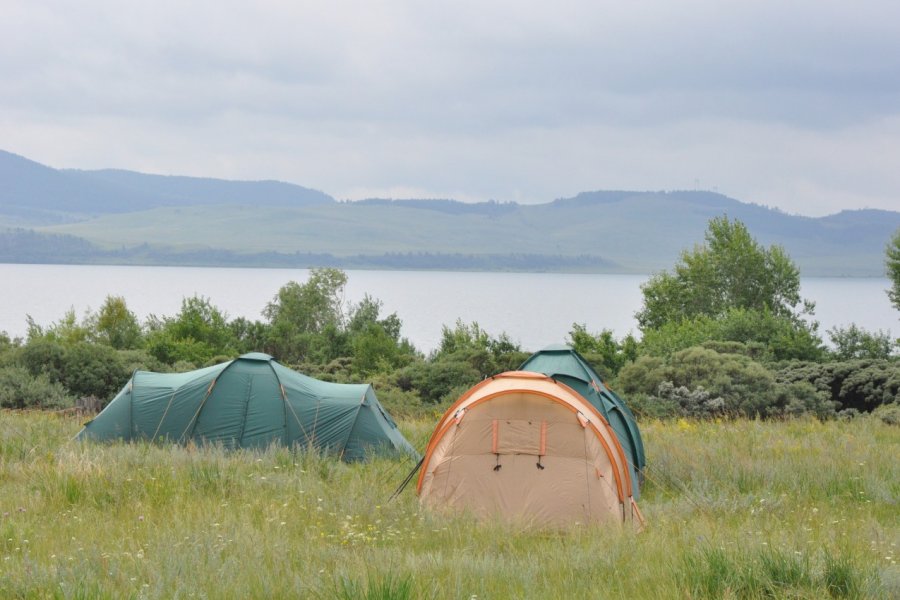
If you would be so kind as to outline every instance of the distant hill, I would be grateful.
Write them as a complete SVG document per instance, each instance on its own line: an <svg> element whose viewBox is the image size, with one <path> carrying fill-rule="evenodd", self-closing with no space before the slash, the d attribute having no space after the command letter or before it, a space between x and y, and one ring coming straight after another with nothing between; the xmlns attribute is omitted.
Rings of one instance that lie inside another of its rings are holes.
<svg viewBox="0 0 900 600"><path fill-rule="evenodd" d="M50 247L77 246L76 256L84 256L85 249L74 240L90 242L89 261L162 264L232 264L398 268L565 270L601 272L650 272L671 267L681 251L701 242L709 219L724 214L744 222L760 242L783 245L805 275L879 276L884 272L884 247L893 231L900 227L900 212L871 210L846 211L823 218L802 217L705 191L594 191L535 205L498 202L464 203L448 199L372 199L356 202L336 202L328 194L281 182L242 182L142 174L126 171L77 171L52 169L8 153L0 153L0 227L32 228L44 234L65 234L65 244L46 244ZM25 239L44 263L53 258L18 233L0 260L26 261Z"/></svg>
<svg viewBox="0 0 900 600"><path fill-rule="evenodd" d="M321 192L296 185L273 181L231 181L204 178L152 175L120 170L79 171L54 169L0 149L0 224L11 226L34 226L76 221L105 214L134 212L161 207L184 206L205 206L221 204L256 204L262 206L308 206L334 202L333 198Z"/></svg>

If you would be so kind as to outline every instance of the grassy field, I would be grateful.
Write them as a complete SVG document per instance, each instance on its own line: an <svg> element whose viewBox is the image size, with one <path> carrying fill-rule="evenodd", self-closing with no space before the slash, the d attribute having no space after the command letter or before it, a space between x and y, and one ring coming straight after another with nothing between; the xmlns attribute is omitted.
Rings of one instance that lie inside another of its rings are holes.
<svg viewBox="0 0 900 600"><path fill-rule="evenodd" d="M640 505L650 525L640 534L613 528L578 527L568 531L532 531L421 512L411 488L393 503L387 499L412 466L385 459L350 466L324 457L278 449L259 453L133 445L87 445L71 441L80 423L48 414L1 413L0 418L0 598L465 598L747 598L900 597L900 429L865 417L852 422L643 422L650 471ZM421 449L430 433L432 422L402 422L408 438Z"/></svg>

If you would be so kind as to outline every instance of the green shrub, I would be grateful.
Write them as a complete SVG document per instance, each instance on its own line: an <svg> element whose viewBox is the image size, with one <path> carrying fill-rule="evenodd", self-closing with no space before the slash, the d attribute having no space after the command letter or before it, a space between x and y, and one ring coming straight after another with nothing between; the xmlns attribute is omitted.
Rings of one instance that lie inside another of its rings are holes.
<svg viewBox="0 0 900 600"><path fill-rule="evenodd" d="M118 351L119 359L123 367L124 372L130 374L137 370L159 372L164 372L169 370L170 366L162 362L157 359L144 349L138 350L122 350Z"/></svg>
<svg viewBox="0 0 900 600"><path fill-rule="evenodd" d="M62 385L49 379L47 375L40 373L34 376L25 367L9 366L0 368L0 407L11 409L22 409L31 408L54 409L65 408L73 405L74 400Z"/></svg>
<svg viewBox="0 0 900 600"><path fill-rule="evenodd" d="M679 416L680 412L680 407L677 402L670 398L661 398L655 395L640 393L635 393L628 396L628 406L636 416L642 419L667 419Z"/></svg>
<svg viewBox="0 0 900 600"><path fill-rule="evenodd" d="M872 414L875 417L879 419L886 424L896 426L900 426L900 404L894 403L893 404L883 405L875 409Z"/></svg>
<svg viewBox="0 0 900 600"><path fill-rule="evenodd" d="M65 387L69 394L77 397L92 396L103 399L110 399L129 377L132 370L124 363L121 354L108 345L85 342L76 342L67 346L45 338L37 338L28 342L22 349L20 356L21 363L33 377L43 376L53 383L58 383Z"/></svg>
<svg viewBox="0 0 900 600"><path fill-rule="evenodd" d="M61 381L64 377L65 348L61 343L43 338L36 338L28 342L22 349L20 356L23 366L34 376L44 374L52 381Z"/></svg>
<svg viewBox="0 0 900 600"><path fill-rule="evenodd" d="M181 309L177 315L160 319L152 315L148 320L145 342L148 352L158 360L167 364L173 364L179 361L187 361L197 365L205 364L215 356L224 355L230 356L236 354L233 333L227 322L227 316L207 298L195 296L183 299Z"/></svg>
<svg viewBox="0 0 900 600"><path fill-rule="evenodd" d="M784 414L790 416L800 416L806 414L810 414L822 419L834 416L838 403L832 400L829 394L819 390L809 382L801 381L779 386L780 392L783 396L779 403L784 409Z"/></svg>
<svg viewBox="0 0 900 600"><path fill-rule="evenodd" d="M150 332L146 339L146 350L156 360L166 364L172 365L180 361L197 365L204 364L219 353L218 349L205 342L190 338L179 338L170 331L163 329Z"/></svg>
<svg viewBox="0 0 900 600"><path fill-rule="evenodd" d="M574 323L569 334L569 342L575 350L585 357L594 369L605 379L614 377L627 362L632 362L638 357L638 342L630 333L620 342L616 340L612 330L604 329L596 334L589 333L583 324Z"/></svg>
<svg viewBox="0 0 900 600"><path fill-rule="evenodd" d="M888 333L880 330L876 332L869 332L852 323L846 328L838 327L828 330L828 334L834 346L831 353L837 360L864 359L889 359L894 352L897 346Z"/></svg>
<svg viewBox="0 0 900 600"><path fill-rule="evenodd" d="M833 415L835 406L828 395L822 393L811 385L796 385L796 381L781 383L776 380L774 373L745 354L723 353L704 347L694 347L674 353L666 359L649 356L640 357L636 362L626 365L620 373L617 383L627 397L640 398L634 406L651 414L665 415L674 410L681 416L699 417L728 416L769 416L813 414L823 418Z"/></svg>
<svg viewBox="0 0 900 600"><path fill-rule="evenodd" d="M433 419L436 411L436 405L423 403L421 398L417 392L410 390L403 390L393 383L388 375L379 375L371 382L375 389L378 398L389 414L396 418L424 418Z"/></svg>
<svg viewBox="0 0 900 600"><path fill-rule="evenodd" d="M71 393L77 396L92 396L102 399L111 399L127 380L131 374L122 362L118 353L110 347L105 345L86 343L78 343L67 349L64 357L63 374L61 382Z"/></svg>
<svg viewBox="0 0 900 600"><path fill-rule="evenodd" d="M233 343L238 353L243 354L256 351L261 351L266 350L270 334L270 326L262 321L251 321L243 317L239 317L230 321L228 325Z"/></svg>
<svg viewBox="0 0 900 600"><path fill-rule="evenodd" d="M690 417L701 418L706 418L718 416L724 414L726 406L725 401L722 397L715 396L701 386L691 390L684 386L677 387L670 381L664 381L659 385L656 395L662 403L677 406L679 414Z"/></svg>
<svg viewBox="0 0 900 600"><path fill-rule="evenodd" d="M750 355L760 361L806 360L820 360L824 355L824 348L816 330L816 326L790 316L778 315L765 311L737 308L731 308L719 316L700 315L690 318L667 322L654 329L645 330L640 345L640 353L665 357L690 347L715 343L740 343L742 347L735 346L733 351Z"/></svg>
<svg viewBox="0 0 900 600"><path fill-rule="evenodd" d="M107 296L103 304L96 314L90 316L86 321L92 332L92 337L99 342L121 350L139 348L142 342L142 331L136 315L128 309L124 298L119 296Z"/></svg>
<svg viewBox="0 0 900 600"><path fill-rule="evenodd" d="M6 331L0 331L0 354L6 353L14 348L17 344L11 339Z"/></svg>
<svg viewBox="0 0 900 600"><path fill-rule="evenodd" d="M419 360L400 370L395 374L395 384L403 391L414 391L427 403L436 404L442 401L456 389L470 387L482 379L482 374L466 357L463 353L428 362Z"/></svg>
<svg viewBox="0 0 900 600"><path fill-rule="evenodd" d="M796 362L783 365L776 373L777 380L783 383L806 382L814 386L817 391L825 395L841 409L852 408L861 412L869 412L881 405L894 403L900 401L900 362L892 360L857 359L853 360L822 363L804 362Z"/></svg>
<svg viewBox="0 0 900 600"><path fill-rule="evenodd" d="M354 359L353 364L355 370L360 374L370 374L376 372L388 372L411 361L414 355L414 351L409 343L405 340L399 343L380 323L370 322L353 335L351 342L351 346Z"/></svg>

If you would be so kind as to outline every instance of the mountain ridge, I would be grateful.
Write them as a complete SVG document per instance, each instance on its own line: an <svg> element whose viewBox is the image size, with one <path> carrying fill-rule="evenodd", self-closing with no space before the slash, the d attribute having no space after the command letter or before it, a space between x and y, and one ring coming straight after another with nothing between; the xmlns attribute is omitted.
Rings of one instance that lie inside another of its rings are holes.
<svg viewBox="0 0 900 600"><path fill-rule="evenodd" d="M30 228L44 235L63 234L87 241L96 248L89 260L101 260L120 250L119 260L138 259L139 253L125 251L143 245L154 249L154 260L178 261L190 253L205 252L203 261L220 260L223 266L243 261L283 263L281 256L306 257L329 256L332 263L377 264L380 256L430 256L442 259L406 260L404 264L451 269L455 256L462 265L495 265L497 269L536 270L574 269L601 272L651 272L671 267L682 251L702 241L709 218L723 215L743 221L762 244L781 244L807 275L883 275L885 242L900 225L900 213L878 209L848 209L822 218L795 215L714 192L690 190L658 191L594 190L540 204L490 201L467 203L451 199L407 199L373 198L357 201L337 201L327 193L277 181L241 181L149 174L113 169L90 171L54 169L0 150L0 228ZM11 241L2 260L18 260ZM42 260L53 260L44 253L38 253Z"/></svg>

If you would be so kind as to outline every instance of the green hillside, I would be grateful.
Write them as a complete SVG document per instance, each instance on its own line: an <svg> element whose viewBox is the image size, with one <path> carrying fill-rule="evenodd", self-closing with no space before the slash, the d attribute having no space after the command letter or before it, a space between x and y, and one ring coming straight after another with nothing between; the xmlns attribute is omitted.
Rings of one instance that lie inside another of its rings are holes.
<svg viewBox="0 0 900 600"><path fill-rule="evenodd" d="M710 219L724 214L744 222L761 243L783 245L806 275L882 276L885 243L900 225L900 212L871 210L848 211L822 218L802 217L705 191L642 192L636 191L596 191L533 206L501 202L463 203L448 199L373 199L356 202L338 202L323 192L277 181L232 181L193 177L153 175L117 170L82 171L54 169L0 150L0 260L16 262L112 262L124 264L177 264L279 266L287 265L398 268L569 270L604 272L651 272L672 266L681 251L701 239ZM35 238L9 229L71 236L63 239Z"/></svg>
<svg viewBox="0 0 900 600"><path fill-rule="evenodd" d="M327 253L339 257L390 253L489 254L524 254L601 257L608 262L603 270L646 272L670 267L680 251L702 238L708 219L723 214L743 220L761 242L783 244L807 275L880 275L883 271L883 246L890 235L900 224L900 213L881 211L857 211L820 219L788 215L759 206L742 203L717 194L697 192L620 194L617 200L586 195L539 205L507 205L493 213L426 208L427 204L398 201L383 203L333 203L304 207L256 207L241 205L160 208L134 213L104 215L80 222L43 227L42 231L79 236L108 249L147 244L179 250L214 248L238 252Z"/></svg>

